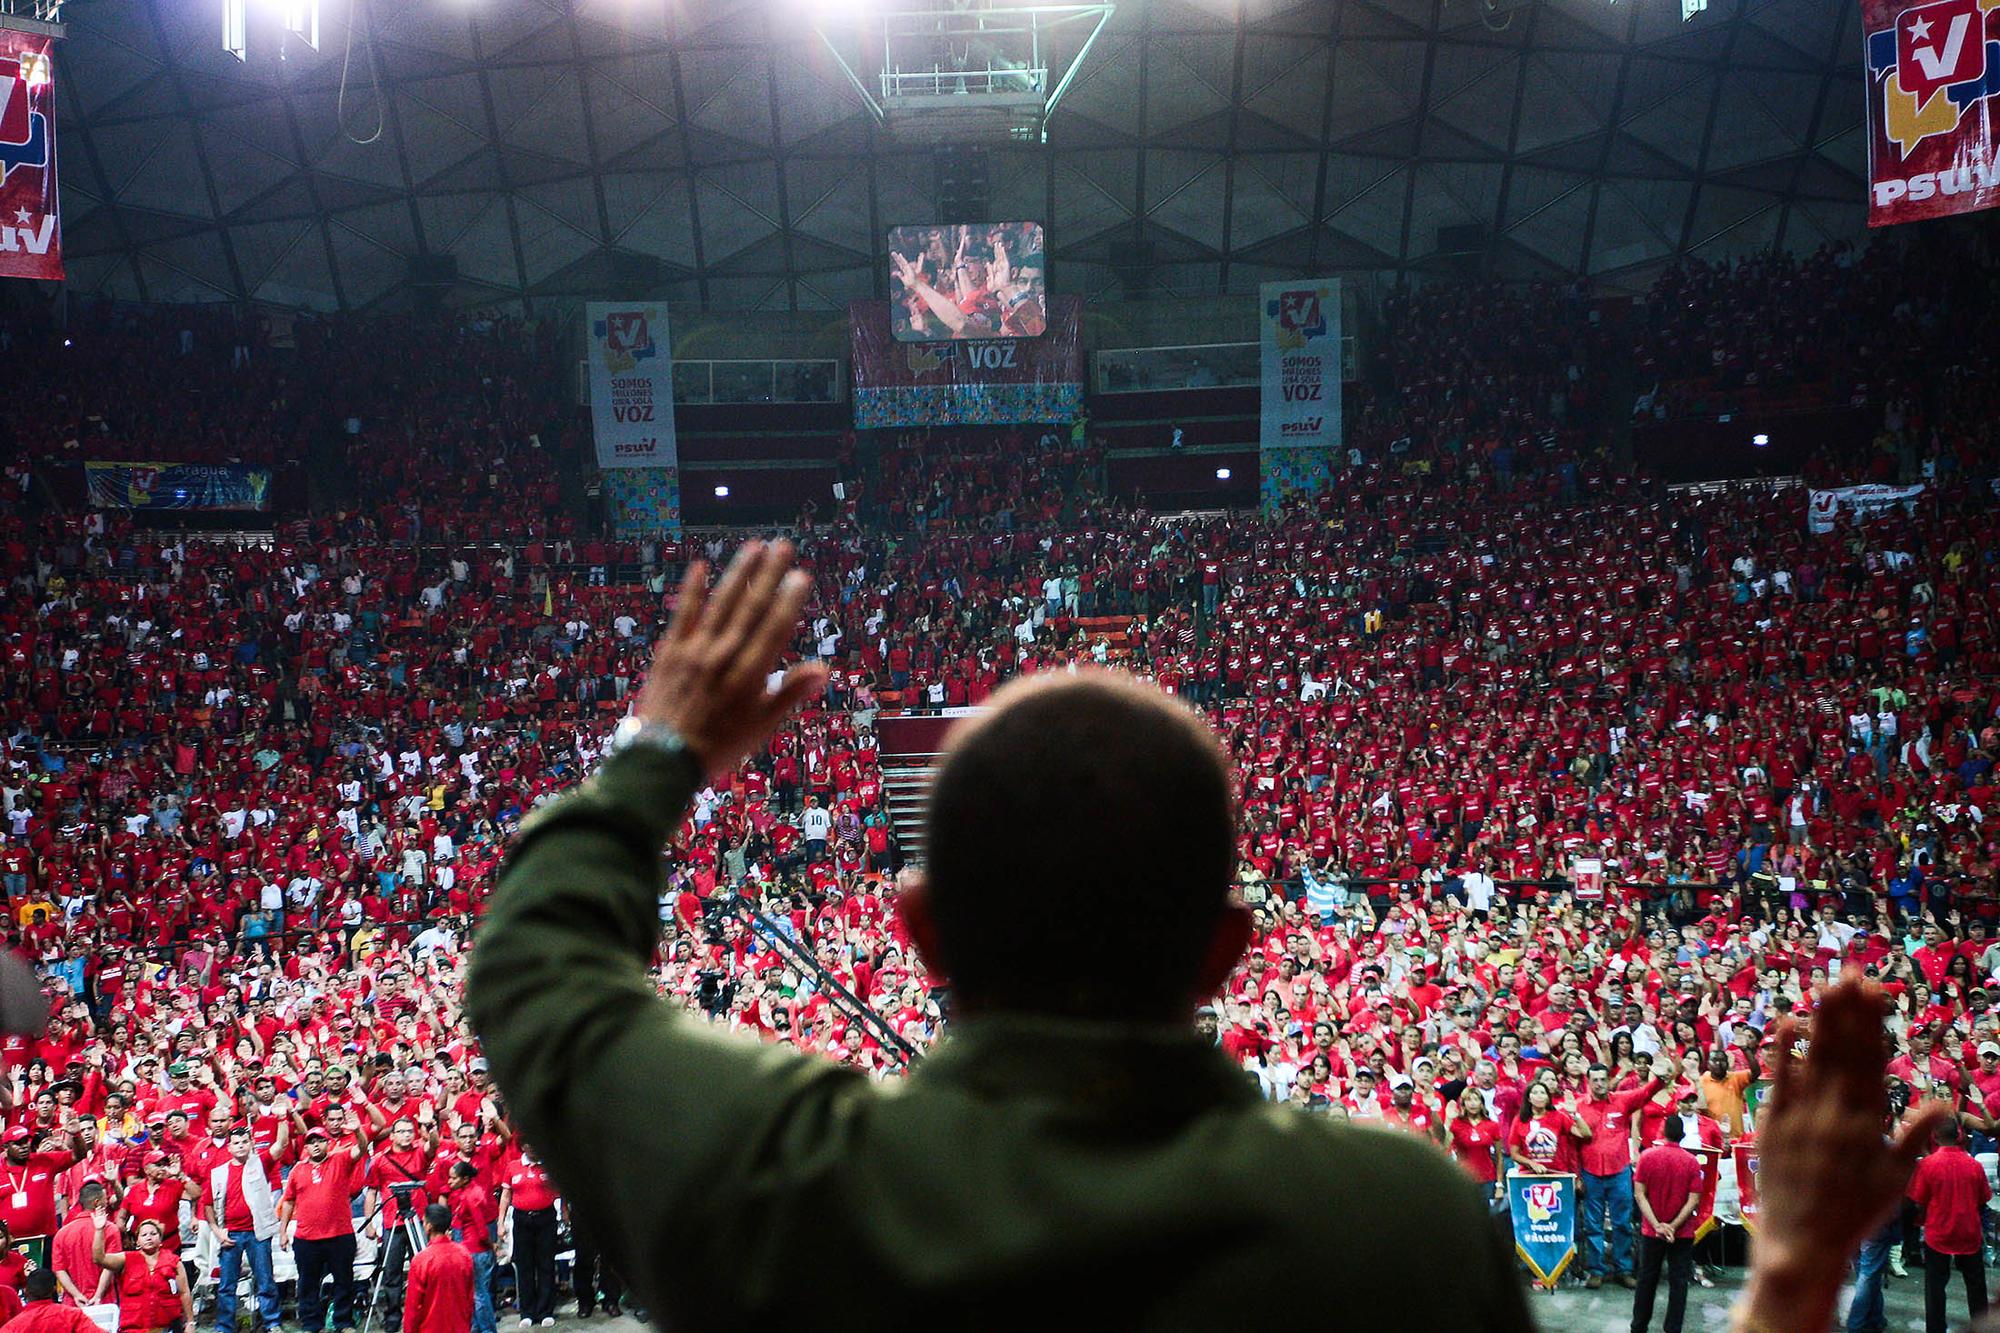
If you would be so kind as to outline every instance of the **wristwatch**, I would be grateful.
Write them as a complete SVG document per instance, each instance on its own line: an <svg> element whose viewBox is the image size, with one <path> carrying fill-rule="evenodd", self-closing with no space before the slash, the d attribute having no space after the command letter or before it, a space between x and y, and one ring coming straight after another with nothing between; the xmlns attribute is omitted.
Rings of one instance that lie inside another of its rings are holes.
<svg viewBox="0 0 2000 1333"><path fill-rule="evenodd" d="M663 722L648 722L636 716L626 716L615 726L605 752L606 758L638 748L652 749L683 762L698 775L702 770L701 762L677 730Z"/></svg>

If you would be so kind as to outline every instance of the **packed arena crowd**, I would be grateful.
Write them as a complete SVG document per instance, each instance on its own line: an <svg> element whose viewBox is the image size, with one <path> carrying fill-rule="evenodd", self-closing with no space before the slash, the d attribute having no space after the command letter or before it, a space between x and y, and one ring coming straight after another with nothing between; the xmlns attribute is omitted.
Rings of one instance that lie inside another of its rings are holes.
<svg viewBox="0 0 2000 1333"><path fill-rule="evenodd" d="M1609 346L1579 288L1423 290L1389 312L1389 376L1370 391L1340 490L1271 514L1160 516L1106 492L1099 446L935 432L844 463L844 501L801 514L795 532L816 587L796 653L831 665L830 689L751 764L702 791L666 868L658 986L710 1020L892 1077L941 1035L950 1015L892 909L900 848L873 728L882 711L976 705L1009 676L1106 664L1145 675L1203 710L1235 761L1242 829L1238 890L1257 924L1252 953L1198 1020L1274 1101L1430 1136L1486 1183L1510 1171L1583 1173L1589 1284L1631 1275L1633 1150L1677 1107L1700 1114L1709 1195L1734 1177L1728 1146L1752 1132L1767 1030L1856 966L1886 986L1903 1098L1951 1100L1976 1149L1994 1150L2000 1116L2000 873L1991 818L2000 733L1991 359L1954 335L1965 310L1943 291L1907 321L1940 357L1933 374L1862 386L1827 348L1783 373L1880 416L1879 448L1847 479L1926 479L1911 506L1813 537L1796 487L1674 493L1616 464L1580 423L1600 411ZM74 1301L125 1291L131 1329L159 1327L145 1280L181 1244L221 1271L219 1325L233 1328L237 1265L248 1259L266 1328L280 1323L270 1245L301 1275L353 1265L351 1234L386 1238L427 1201L449 1202L457 1229L511 1259L520 1322L553 1317L559 1200L510 1126L457 1007L465 954L508 837L527 813L588 773L639 682L680 568L733 536L614 538L563 507L557 469L580 427L562 408L563 370L532 327L299 321L294 353L228 324L105 312L76 336L144 340L205 369L111 386L82 373L47 382L63 412L10 402L11 467L20 477L80 457L159 457L185 437L190 457L277 459L314 432L360 481L340 507L283 518L270 542L223 542L42 504L26 488L0 521L0 800L7 943L43 966L56 1009L48 1035L0 1047L10 1091L0 1217L10 1237L53 1236L47 1262ZM1638 335L1672 385L1778 357L1728 314L1876 275L1894 255L1677 270L1657 288L1672 310ZM584 1310L619 1299L579 1235L572 1293ZM55 365L60 335L23 326L9 334ZM332 1328L358 1326L353 1294L336 1282ZM221 427L180 434L155 398ZM297 1316L316 1333L328 1320L312 1281Z"/></svg>

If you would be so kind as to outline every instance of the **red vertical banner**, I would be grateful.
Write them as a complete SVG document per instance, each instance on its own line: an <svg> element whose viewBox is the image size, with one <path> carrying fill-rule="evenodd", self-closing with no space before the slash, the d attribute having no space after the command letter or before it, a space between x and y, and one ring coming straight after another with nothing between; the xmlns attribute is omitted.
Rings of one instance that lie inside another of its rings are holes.
<svg viewBox="0 0 2000 1333"><path fill-rule="evenodd" d="M1758 1150L1754 1139L1736 1142L1733 1149L1739 1193L1739 1206L1744 1228L1755 1232L1759 1210L1759 1195L1757 1184L1759 1160Z"/></svg>
<svg viewBox="0 0 2000 1333"><path fill-rule="evenodd" d="M2000 125L2000 5L1990 0L1862 0L1869 128L1869 225L1881 226L1977 210L2000 203Z"/></svg>
<svg viewBox="0 0 2000 1333"><path fill-rule="evenodd" d="M0 276L53 280L63 279L57 182L53 74L50 36L0 29Z"/></svg>

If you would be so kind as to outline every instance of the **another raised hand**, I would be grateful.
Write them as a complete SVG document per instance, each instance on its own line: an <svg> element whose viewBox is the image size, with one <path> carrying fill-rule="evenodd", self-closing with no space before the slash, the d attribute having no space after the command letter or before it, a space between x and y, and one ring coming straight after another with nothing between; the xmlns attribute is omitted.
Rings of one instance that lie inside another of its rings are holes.
<svg viewBox="0 0 2000 1333"><path fill-rule="evenodd" d="M1750 1279L1738 1309L1739 1326L1753 1329L1828 1328L1850 1257L1896 1205L1935 1126L1951 1112L1949 1102L1929 1101L1915 1107L1893 1140L1886 1136L1884 998L1880 987L1851 974L1827 990L1815 1016L1805 1058L1793 1058L1794 1024L1786 1018L1776 1031L1772 1092L1760 1112L1758 1190L1760 1206Z"/></svg>
<svg viewBox="0 0 2000 1333"><path fill-rule="evenodd" d="M634 710L642 721L664 723L680 735L713 778L729 774L796 708L824 688L827 670L819 663L801 663L790 668L775 691L766 682L797 629L811 586L811 576L794 568L791 544L751 541L742 548L712 592L707 587L707 566L699 560L688 567L669 626L657 645L650 670Z"/></svg>

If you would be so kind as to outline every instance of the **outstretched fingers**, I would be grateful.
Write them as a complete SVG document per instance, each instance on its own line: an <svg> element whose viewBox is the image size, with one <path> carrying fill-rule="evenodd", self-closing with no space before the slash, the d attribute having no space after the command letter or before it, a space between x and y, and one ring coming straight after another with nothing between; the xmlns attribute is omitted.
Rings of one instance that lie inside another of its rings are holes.
<svg viewBox="0 0 2000 1333"><path fill-rule="evenodd" d="M708 599L708 608L703 627L707 632L705 637L712 643L726 633L748 586L763 558L765 546L762 542L753 540L747 542L739 549Z"/></svg>
<svg viewBox="0 0 2000 1333"><path fill-rule="evenodd" d="M709 568L705 561L698 559L690 563L681 581L673 610L663 641L678 643L684 641L693 634L699 623L706 598Z"/></svg>
<svg viewBox="0 0 2000 1333"><path fill-rule="evenodd" d="M1789 1106L1796 1090L1800 1089L1802 1076L1790 1052L1796 1037L1796 1022L1788 1017L1779 1021L1772 1045L1776 1052L1775 1062L1770 1069L1772 1088L1769 1104L1772 1112L1781 1112Z"/></svg>

